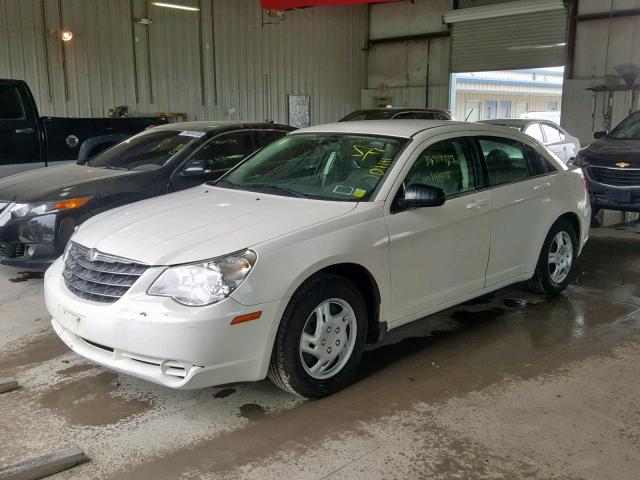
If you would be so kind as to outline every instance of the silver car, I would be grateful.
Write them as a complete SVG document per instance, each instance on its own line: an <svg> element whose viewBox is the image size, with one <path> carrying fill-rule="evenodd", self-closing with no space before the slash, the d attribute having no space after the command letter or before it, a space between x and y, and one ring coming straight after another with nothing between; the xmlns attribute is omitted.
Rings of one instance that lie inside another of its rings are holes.
<svg viewBox="0 0 640 480"><path fill-rule="evenodd" d="M520 119L505 119L483 120L477 123L483 123L502 126L512 128L522 132L534 138L546 146L560 158L565 163L574 159L576 155L581 148L579 140L570 134L560 126L553 122L548 120L538 119L522 118Z"/></svg>

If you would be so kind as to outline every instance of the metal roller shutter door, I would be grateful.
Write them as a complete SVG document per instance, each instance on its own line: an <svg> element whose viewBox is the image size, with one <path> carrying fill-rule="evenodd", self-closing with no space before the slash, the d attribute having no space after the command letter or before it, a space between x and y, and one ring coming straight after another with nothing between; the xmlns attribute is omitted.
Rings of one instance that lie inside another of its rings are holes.
<svg viewBox="0 0 640 480"><path fill-rule="evenodd" d="M501 15L490 18L452 22L451 51L451 71L455 73L498 70L550 67L563 65L565 61L565 54L567 19L566 8L511 15ZM495 7L497 11L501 7Z"/></svg>

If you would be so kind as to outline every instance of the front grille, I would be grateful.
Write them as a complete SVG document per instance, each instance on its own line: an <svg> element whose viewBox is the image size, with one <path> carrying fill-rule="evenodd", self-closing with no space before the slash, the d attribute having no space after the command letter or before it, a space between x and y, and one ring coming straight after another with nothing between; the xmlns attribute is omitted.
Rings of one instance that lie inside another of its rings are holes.
<svg viewBox="0 0 640 480"><path fill-rule="evenodd" d="M63 276L65 284L69 290L79 297L102 303L113 303L123 296L146 270L149 266L125 259L94 251L72 242L66 255Z"/></svg>
<svg viewBox="0 0 640 480"><path fill-rule="evenodd" d="M587 170L589 177L596 182L607 185L618 186L640 186L640 169L622 169L594 167L589 167Z"/></svg>
<svg viewBox="0 0 640 480"><path fill-rule="evenodd" d="M14 245L15 250L14 251L14 257L21 257L25 256L26 249L26 245L22 243L19 243Z"/></svg>
<svg viewBox="0 0 640 480"><path fill-rule="evenodd" d="M27 245L22 243L12 244L0 243L0 260L11 259L15 258L24 257L26 252Z"/></svg>

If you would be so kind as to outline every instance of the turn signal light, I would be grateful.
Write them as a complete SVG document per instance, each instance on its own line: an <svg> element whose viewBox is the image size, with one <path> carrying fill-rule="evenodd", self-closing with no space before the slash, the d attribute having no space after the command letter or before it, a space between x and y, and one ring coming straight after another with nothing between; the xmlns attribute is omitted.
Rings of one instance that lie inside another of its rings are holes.
<svg viewBox="0 0 640 480"><path fill-rule="evenodd" d="M260 318L262 313L261 311L256 311L258 312L254 312L247 314L235 317L231 322L231 326L232 325L243 323L248 321L255 320Z"/></svg>
<svg viewBox="0 0 640 480"><path fill-rule="evenodd" d="M87 197L83 197L67 199L55 202L54 209L57 210L75 209L83 206L89 202L93 197L89 196L85 196Z"/></svg>

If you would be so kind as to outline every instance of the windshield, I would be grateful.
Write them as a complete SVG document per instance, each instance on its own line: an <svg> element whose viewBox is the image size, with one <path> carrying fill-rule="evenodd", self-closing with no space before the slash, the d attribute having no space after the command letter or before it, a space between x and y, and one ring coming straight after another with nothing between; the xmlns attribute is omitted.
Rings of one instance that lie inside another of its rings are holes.
<svg viewBox="0 0 640 480"><path fill-rule="evenodd" d="M280 195L342 201L367 201L394 162L408 140L395 138L371 136L338 134L299 134L287 136L255 154L242 164L214 184L221 187L268 193Z"/></svg>
<svg viewBox="0 0 640 480"><path fill-rule="evenodd" d="M640 115L633 115L628 117L619 124L608 136L609 138L623 140L640 140Z"/></svg>
<svg viewBox="0 0 640 480"><path fill-rule="evenodd" d="M362 110L356 111L348 115L340 120L341 122L346 121L378 120L383 120L392 118L392 116L397 112L393 110L377 109L378 110Z"/></svg>
<svg viewBox="0 0 640 480"><path fill-rule="evenodd" d="M204 134L203 132L193 131L167 130L156 130L152 129L131 138L105 151L88 161L87 165L92 167L128 170L151 170L159 168L166 164L175 154Z"/></svg>

